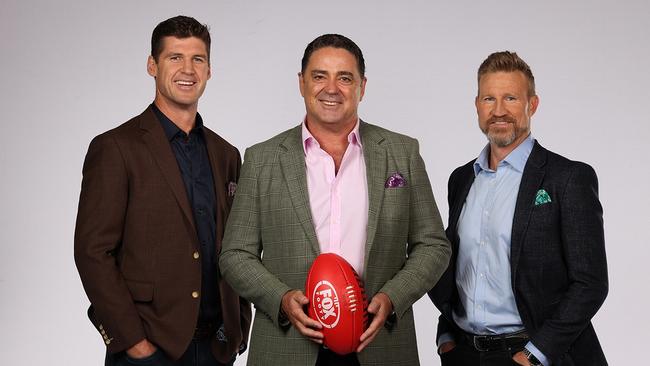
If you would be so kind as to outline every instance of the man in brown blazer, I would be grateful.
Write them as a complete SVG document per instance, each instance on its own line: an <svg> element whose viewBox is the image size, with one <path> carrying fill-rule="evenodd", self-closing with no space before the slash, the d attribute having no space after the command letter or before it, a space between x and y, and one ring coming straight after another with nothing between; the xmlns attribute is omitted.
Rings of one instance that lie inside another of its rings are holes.
<svg viewBox="0 0 650 366"><path fill-rule="evenodd" d="M251 315L249 303L239 297L219 275L217 257L239 174L241 160L237 149L203 125L201 117L197 112L198 102L210 77L210 36L206 26L189 17L179 16L161 22L153 31L151 55L147 64L148 73L155 79L156 91L155 100L144 112L118 127L98 136L91 142L85 161L75 236L75 260L86 292L91 303L88 314L107 346L106 365L231 365L236 355L245 349Z"/></svg>

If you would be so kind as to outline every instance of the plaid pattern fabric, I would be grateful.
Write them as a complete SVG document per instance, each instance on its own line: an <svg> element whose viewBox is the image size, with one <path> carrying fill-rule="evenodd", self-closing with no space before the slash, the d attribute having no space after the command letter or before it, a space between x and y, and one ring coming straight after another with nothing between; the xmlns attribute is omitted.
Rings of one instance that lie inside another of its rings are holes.
<svg viewBox="0 0 650 366"><path fill-rule="evenodd" d="M226 229L220 261L222 275L240 295L254 303L257 310L251 337L248 365L314 365L319 346L304 338L294 328L284 329L277 324L281 298L290 289L304 289L305 280L312 262L320 251L311 217L305 170L304 152L301 143L301 130L299 125L267 141L249 148L246 152L235 198ZM367 170L369 201L368 231L365 258L365 285L369 299L379 291L386 293L393 303L398 320L391 330L383 329L371 345L359 355L360 365L419 365L411 305L434 285L448 264L450 249L416 140L361 121L360 130ZM386 179L398 171L408 183L402 187L385 187Z"/></svg>

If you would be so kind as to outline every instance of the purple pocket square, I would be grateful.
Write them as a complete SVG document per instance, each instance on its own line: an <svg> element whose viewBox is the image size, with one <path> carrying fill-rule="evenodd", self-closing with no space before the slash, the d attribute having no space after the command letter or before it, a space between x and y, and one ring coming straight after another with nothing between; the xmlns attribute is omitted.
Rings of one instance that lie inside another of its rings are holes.
<svg viewBox="0 0 650 366"><path fill-rule="evenodd" d="M228 185L228 196L230 197L234 197L236 191L237 185L237 183L231 181Z"/></svg>
<svg viewBox="0 0 650 366"><path fill-rule="evenodd" d="M406 181L400 173L396 172L395 172L386 180L385 184L385 188L399 188L404 187L407 185Z"/></svg>

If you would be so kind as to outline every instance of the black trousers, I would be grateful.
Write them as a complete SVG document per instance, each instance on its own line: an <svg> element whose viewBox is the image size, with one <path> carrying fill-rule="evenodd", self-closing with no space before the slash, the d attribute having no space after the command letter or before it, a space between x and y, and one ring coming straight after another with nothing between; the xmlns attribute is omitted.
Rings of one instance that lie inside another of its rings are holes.
<svg viewBox="0 0 650 366"><path fill-rule="evenodd" d="M500 350L479 352L472 346L464 342L460 342L451 351L441 354L441 366L508 366L519 365L511 358L514 354L522 350L527 342L522 342L520 346L518 345L508 350Z"/></svg>
<svg viewBox="0 0 650 366"><path fill-rule="evenodd" d="M321 348L318 356L317 361L315 366L359 366L359 362L356 353L352 353L347 355L342 356L335 353L330 350L323 348Z"/></svg>
<svg viewBox="0 0 650 366"><path fill-rule="evenodd" d="M128 356L125 352L120 352L112 355L106 354L105 366L134 366L138 365L155 366L232 366L234 362L234 358L228 363L224 364L217 361L214 357L210 349L210 338L200 340L193 340L186 351L178 361L172 361L166 356L162 350L158 349L155 353L148 357L141 359L134 359Z"/></svg>

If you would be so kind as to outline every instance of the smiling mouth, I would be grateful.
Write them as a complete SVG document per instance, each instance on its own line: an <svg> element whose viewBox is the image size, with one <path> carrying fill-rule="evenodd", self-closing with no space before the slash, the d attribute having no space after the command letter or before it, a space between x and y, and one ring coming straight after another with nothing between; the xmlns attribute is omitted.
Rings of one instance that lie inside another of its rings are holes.
<svg viewBox="0 0 650 366"><path fill-rule="evenodd" d="M326 106L336 106L342 103L336 101L320 100L320 102L324 104Z"/></svg>
<svg viewBox="0 0 650 366"><path fill-rule="evenodd" d="M196 84L196 82L192 81L180 80L176 80L175 83L180 86L192 86Z"/></svg>

